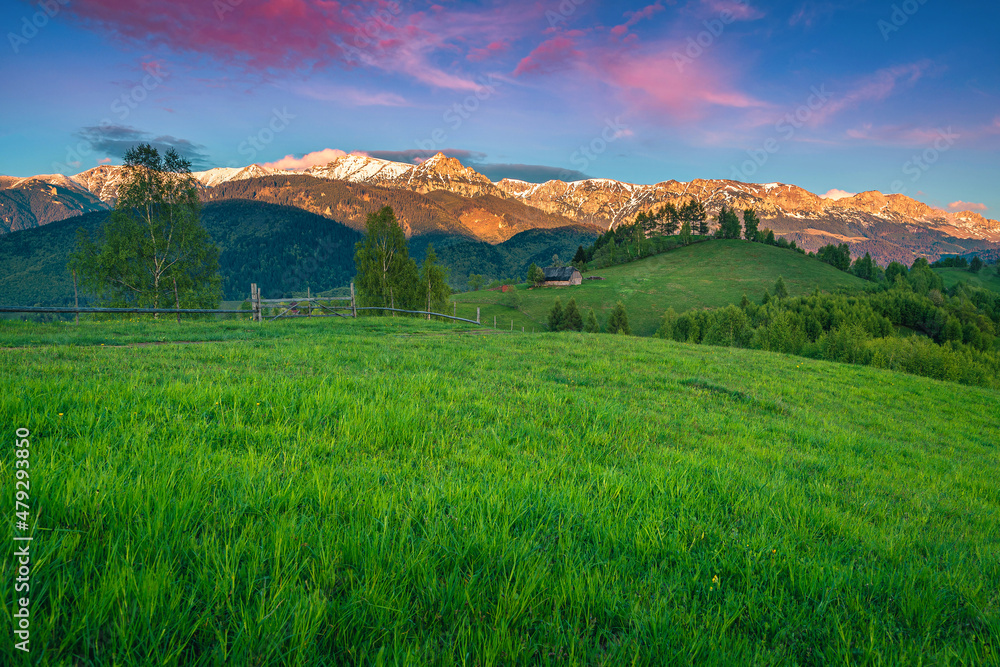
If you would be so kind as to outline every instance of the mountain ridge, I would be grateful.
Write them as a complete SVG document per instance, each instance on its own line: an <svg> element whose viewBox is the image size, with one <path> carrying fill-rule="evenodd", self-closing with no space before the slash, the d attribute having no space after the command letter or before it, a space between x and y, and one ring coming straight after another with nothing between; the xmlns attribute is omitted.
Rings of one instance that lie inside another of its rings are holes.
<svg viewBox="0 0 1000 667"><path fill-rule="evenodd" d="M921 256L930 258L1000 245L1000 223L973 211L946 212L900 194L886 194L873 190L838 199L827 199L793 184L777 183L757 184L721 179L668 180L653 184L638 184L599 178L568 182L553 180L538 184L508 178L496 182L440 152L415 166L357 154L342 155L327 163L294 172L254 164L243 167L223 167L193 173L207 201L217 199L213 194L239 181L274 189L272 178L304 176L358 186L363 190L339 189L336 196L364 198L376 187L387 205L406 196L385 195L385 191L405 191L430 198L431 204L420 204L429 210L441 205L442 192L463 197L468 202L451 202L452 208L473 207L480 212L467 215L471 225L447 219L448 231L496 243L533 225L580 224L606 229L631 222L640 212L649 211L669 202L678 204L694 198L702 202L712 218L724 206L739 210L754 208L765 225L810 250L829 243L847 242L857 253L868 251L881 263ZM24 178L0 177L0 229L5 231L43 224L113 204L122 167L103 165L69 177L58 174ZM329 216L339 207L341 216L355 222L352 211L366 206L339 201L320 206L306 186L301 196L280 202ZM10 219L17 202L4 205L3 194L32 187L36 212L17 223ZM505 210L514 202L539 212L519 215L517 229L504 231ZM436 223L424 228L409 223L408 235L445 231ZM44 187L52 187L53 206L44 206Z"/></svg>

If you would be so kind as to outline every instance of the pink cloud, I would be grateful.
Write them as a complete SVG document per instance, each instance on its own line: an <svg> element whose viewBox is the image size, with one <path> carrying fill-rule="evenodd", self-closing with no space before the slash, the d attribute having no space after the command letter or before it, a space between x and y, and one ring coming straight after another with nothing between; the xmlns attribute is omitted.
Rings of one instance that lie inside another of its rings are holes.
<svg viewBox="0 0 1000 667"><path fill-rule="evenodd" d="M109 157L105 157L98 160L97 163L100 165L110 164L113 160Z"/></svg>
<svg viewBox="0 0 1000 667"><path fill-rule="evenodd" d="M398 94L387 92L373 92L350 87L334 86L319 84L310 84L308 85L293 85L289 87L291 91L312 99L335 102L352 106L381 106L396 107L411 106L407 100Z"/></svg>
<svg viewBox="0 0 1000 667"><path fill-rule="evenodd" d="M657 13L664 10L663 4L659 1L655 3L635 12L628 12L624 15L628 18L625 23L615 26L611 29L611 34L617 38L627 33L632 26L643 20L650 18Z"/></svg>
<svg viewBox="0 0 1000 667"><path fill-rule="evenodd" d="M727 80L731 73L730 68L714 65L704 58L693 62L682 71L677 67L670 49L657 50L643 53L635 51L604 51L594 65L594 74L606 84L619 90L624 98L634 106L646 109L656 114L666 113L675 118L691 120L704 116L709 107L723 107L749 110L766 104L732 87Z"/></svg>
<svg viewBox="0 0 1000 667"><path fill-rule="evenodd" d="M960 200L948 204L948 210L953 212L962 211L985 211L989 209L985 204L979 203L965 202Z"/></svg>
<svg viewBox="0 0 1000 667"><path fill-rule="evenodd" d="M335 159L349 154L358 155L366 155L365 153L357 151L349 153L339 149L326 148L322 150L308 153L304 155L300 158L296 158L292 155L287 155L283 158L274 162L263 164L262 166L273 169L290 170L303 170L315 166L327 164Z"/></svg>
<svg viewBox="0 0 1000 667"><path fill-rule="evenodd" d="M852 197L858 193L853 193L838 189L831 189L826 193L818 196L823 199L829 199L835 201L840 199Z"/></svg>
<svg viewBox="0 0 1000 667"><path fill-rule="evenodd" d="M509 46L508 42L501 40L489 43L485 48L472 48L467 56L468 60L478 62L486 60L495 56L501 54L507 50Z"/></svg>
<svg viewBox="0 0 1000 667"><path fill-rule="evenodd" d="M732 16L736 20L742 20L746 21L755 20L763 17L765 13L753 7L747 1L731 0L703 0L703 5L714 14L721 14L726 13Z"/></svg>
<svg viewBox="0 0 1000 667"><path fill-rule="evenodd" d="M375 0L339 2L332 0L253 0L208 2L203 0L75 0L64 10L88 27L112 40L138 43L147 48L161 46L180 54L206 55L222 63L264 72L308 72L337 66L347 68L363 66L405 76L430 86L462 91L477 89L477 83L463 72L448 65L470 50L469 44L490 44L528 33L544 10L528 0L519 0L488 10L462 12L451 6L447 11L415 12L408 3Z"/></svg>
<svg viewBox="0 0 1000 667"><path fill-rule="evenodd" d="M844 110L855 107L865 102L882 100L889 96L900 85L914 84L933 66L929 60L923 60L918 62L881 69L858 82L842 94L831 95L831 99L812 114L809 125L821 125L829 119Z"/></svg>
<svg viewBox="0 0 1000 667"><path fill-rule="evenodd" d="M923 146L930 145L943 139L953 143L966 135L965 130L957 131L951 127L877 126L868 123L845 131L849 138L885 145L914 146Z"/></svg>
<svg viewBox="0 0 1000 667"><path fill-rule="evenodd" d="M575 49L576 42L568 36L561 35L547 40L534 49L531 53L520 61L513 73L516 77L528 73L545 73L567 66L567 61L576 60L582 57L583 53Z"/></svg>

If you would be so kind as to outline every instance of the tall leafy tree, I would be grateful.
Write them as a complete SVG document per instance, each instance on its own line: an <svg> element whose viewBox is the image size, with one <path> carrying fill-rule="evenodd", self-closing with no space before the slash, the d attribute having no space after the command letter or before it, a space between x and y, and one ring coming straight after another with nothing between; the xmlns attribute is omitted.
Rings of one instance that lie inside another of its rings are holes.
<svg viewBox="0 0 1000 667"><path fill-rule="evenodd" d="M468 276L468 285L472 291L478 291L484 287L485 281L482 275L473 273Z"/></svg>
<svg viewBox="0 0 1000 667"><path fill-rule="evenodd" d="M974 256L969 265L969 271L978 274L984 266L983 260L978 256Z"/></svg>
<svg viewBox="0 0 1000 667"><path fill-rule="evenodd" d="M582 245L579 245L576 253L573 259L573 264L579 267L587 262L587 255Z"/></svg>
<svg viewBox="0 0 1000 667"><path fill-rule="evenodd" d="M760 221L757 215L753 209L748 208L744 210L743 224L744 226L744 239L751 241L757 241Z"/></svg>
<svg viewBox="0 0 1000 667"><path fill-rule="evenodd" d="M876 270L876 266L871 257L867 251L864 256L859 258L854 261L851 271L858 277L865 280L874 280L877 274Z"/></svg>
<svg viewBox="0 0 1000 667"><path fill-rule="evenodd" d="M832 244L820 247L817 251L817 256L820 260L833 266L843 271L848 271L851 267L850 249L848 245L846 243L837 245Z"/></svg>
<svg viewBox="0 0 1000 667"><path fill-rule="evenodd" d="M895 261L891 261L885 270L885 277L890 286L895 284L898 278L906 279L908 272L908 268L904 265Z"/></svg>
<svg viewBox="0 0 1000 667"><path fill-rule="evenodd" d="M69 267L77 272L85 289L95 295L99 303L112 307L166 307L215 308L221 300L221 279L219 275L219 250L201 224L197 184L190 171L190 162L171 149L162 155L149 144L141 144L126 151L117 200L109 221L93 239L82 230L78 232L76 249L70 258Z"/></svg>
<svg viewBox="0 0 1000 667"><path fill-rule="evenodd" d="M543 269L532 263L528 270L527 276L528 282L536 286L540 285L545 282L545 274Z"/></svg>
<svg viewBox="0 0 1000 667"><path fill-rule="evenodd" d="M691 225L689 221L685 220L681 226L680 235L679 233L680 240L683 245L687 245L691 243Z"/></svg>
<svg viewBox="0 0 1000 667"><path fill-rule="evenodd" d="M442 312L447 305L450 289L447 283L447 269L437 263L437 258L432 244L428 244L426 256L420 271L420 291L425 310L429 312Z"/></svg>
<svg viewBox="0 0 1000 667"><path fill-rule="evenodd" d="M369 215L366 222L366 238L356 244L355 261L357 275L358 299L367 306L406 308L419 304L417 285L418 281L416 264L409 256L407 239L391 207L387 206Z"/></svg>

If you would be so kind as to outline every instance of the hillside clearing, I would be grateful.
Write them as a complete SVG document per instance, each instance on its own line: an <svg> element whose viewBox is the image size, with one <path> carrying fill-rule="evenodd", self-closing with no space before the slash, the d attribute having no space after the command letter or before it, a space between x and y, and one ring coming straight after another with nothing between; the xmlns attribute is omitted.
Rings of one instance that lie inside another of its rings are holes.
<svg viewBox="0 0 1000 667"><path fill-rule="evenodd" d="M527 289L523 284L518 291L519 303L516 309L504 306L504 297L498 292L471 292L455 295L459 311L467 316L477 306L482 308L483 316L509 323L513 317L516 326L544 328L548 312L557 296L565 303L572 297L583 310L594 308L602 327L618 299L625 303L633 332L640 335L651 335L657 328L664 311L672 306L678 313L692 308L717 307L739 303L745 293L752 301L759 301L765 290L772 291L778 277L782 276L791 296L808 294L818 287L824 291L865 288L865 281L822 262L793 251L758 243L713 240L692 245L626 264L585 272L584 277L598 275L605 280L585 280L581 286Z"/></svg>

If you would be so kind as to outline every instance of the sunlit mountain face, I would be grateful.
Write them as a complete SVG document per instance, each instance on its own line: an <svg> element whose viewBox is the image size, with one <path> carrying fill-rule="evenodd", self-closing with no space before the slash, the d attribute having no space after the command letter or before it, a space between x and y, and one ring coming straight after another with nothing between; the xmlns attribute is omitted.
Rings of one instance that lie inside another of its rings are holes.
<svg viewBox="0 0 1000 667"><path fill-rule="evenodd" d="M1000 48L992 33L1000 8L990 5L733 0L626 2L516 0L467 2L322 2L318 0L158 0L136 3L119 0L54 0L43 3L8 1L0 9L7 50L0 63L6 103L0 109L0 173L19 178L42 174L73 176L103 165L120 165L124 151L140 142L177 150L191 161L193 169L225 178L250 165L285 171L321 170L337 158L352 154L415 167L441 152L493 183L521 181L532 184L606 179L637 184L726 180L741 183L792 183L831 202L868 192L903 195L940 211L995 218L1000 201L991 181L1000 148ZM67 211L86 209L90 201L66 202ZM366 176L394 180L398 172Z"/></svg>

